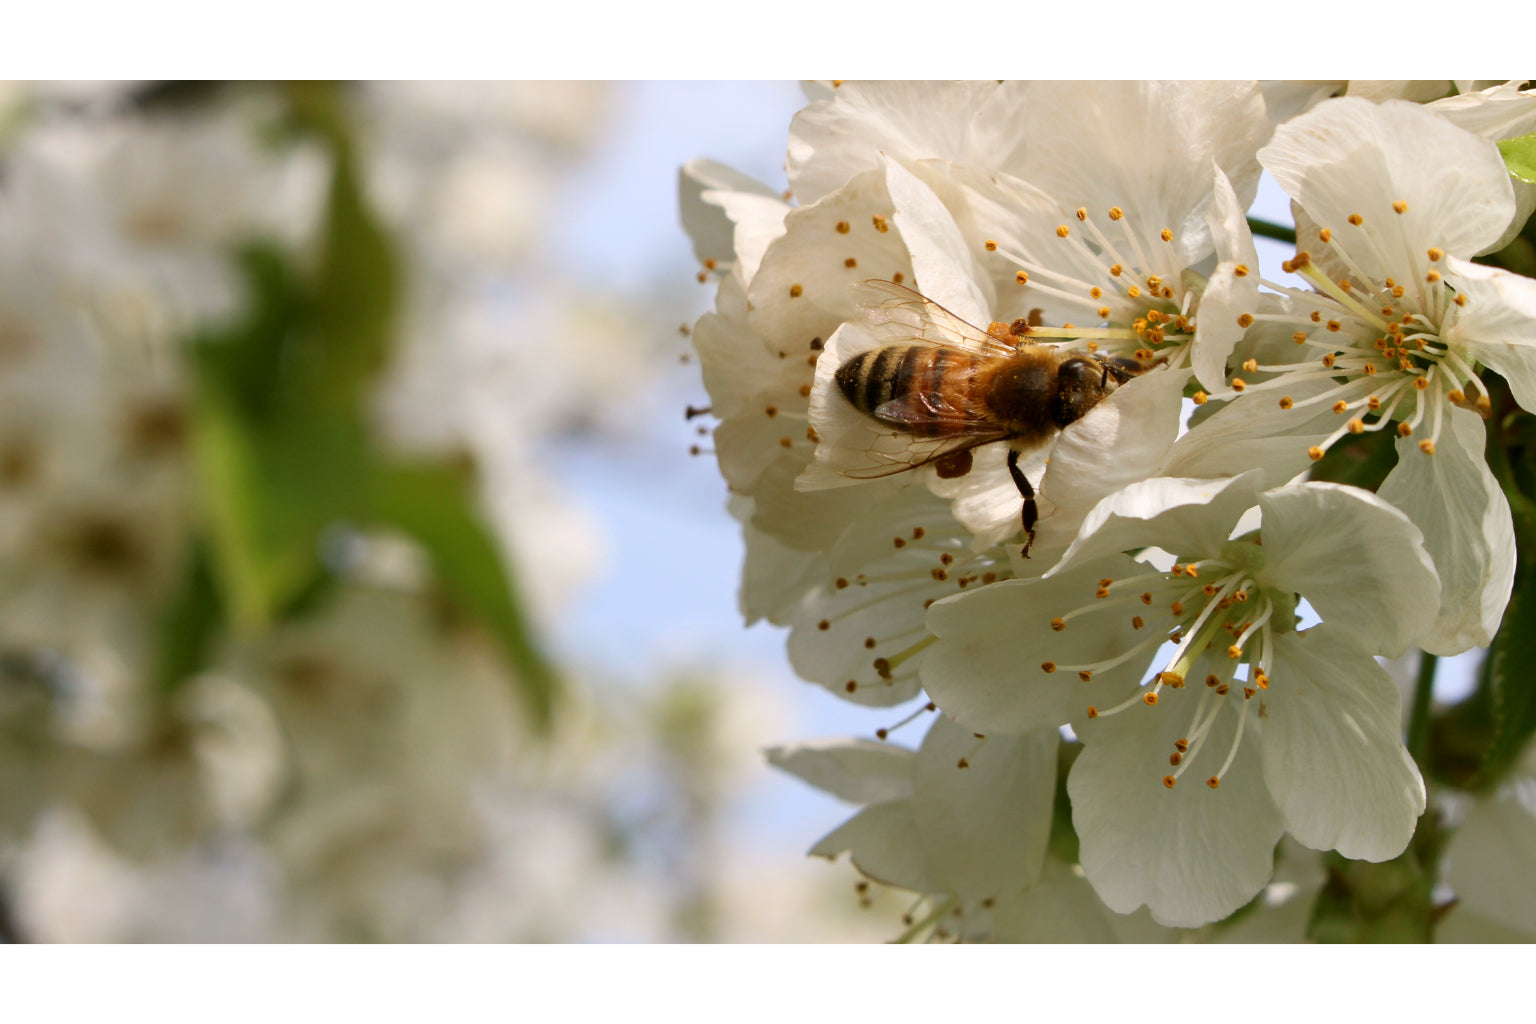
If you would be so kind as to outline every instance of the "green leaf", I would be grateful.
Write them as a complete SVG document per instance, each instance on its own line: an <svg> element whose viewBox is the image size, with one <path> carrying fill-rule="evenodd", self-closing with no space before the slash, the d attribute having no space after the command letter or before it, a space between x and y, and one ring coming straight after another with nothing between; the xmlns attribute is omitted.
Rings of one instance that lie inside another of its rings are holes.
<svg viewBox="0 0 1536 1024"><path fill-rule="evenodd" d="M1495 783L1520 753L1529 739L1536 734L1536 674L1531 671L1536 662L1536 595L1531 588L1533 573L1523 573L1508 605L1499 631L1491 647L1489 681L1491 694L1493 735L1472 785L1477 788Z"/></svg>
<svg viewBox="0 0 1536 1024"><path fill-rule="evenodd" d="M180 591L161 609L157 629L153 692L168 697L207 663L209 653L223 619L223 611L213 577L209 556L201 542L193 545Z"/></svg>
<svg viewBox="0 0 1536 1024"><path fill-rule="evenodd" d="M214 581L236 629L249 632L267 622L266 561L257 539L261 491L252 442L223 391L198 380L192 405L192 444L211 547Z"/></svg>
<svg viewBox="0 0 1536 1024"><path fill-rule="evenodd" d="M515 595L515 580L511 578L507 559L477 513L467 480L446 465L419 463L389 466L377 476L376 511L383 521L411 535L430 554L439 579L449 598L492 631L512 664L520 690L537 728L548 727L559 682L533 638Z"/></svg>
<svg viewBox="0 0 1536 1024"><path fill-rule="evenodd" d="M1536 133L1510 139L1497 141L1497 145L1511 174L1519 180L1528 183L1536 183Z"/></svg>
<svg viewBox="0 0 1536 1024"><path fill-rule="evenodd" d="M217 580L237 629L254 630L296 607L324 572L317 553L320 534L332 522L365 514L373 462L366 412L368 390L389 352L396 306L397 270L388 237L367 207L351 156L339 86L315 85L290 90L306 103L299 125L320 135L333 148L334 168L319 260L313 275L300 279L277 250L256 246L243 254L242 263L251 298L246 319L232 328L201 337L192 345L200 475Z"/></svg>

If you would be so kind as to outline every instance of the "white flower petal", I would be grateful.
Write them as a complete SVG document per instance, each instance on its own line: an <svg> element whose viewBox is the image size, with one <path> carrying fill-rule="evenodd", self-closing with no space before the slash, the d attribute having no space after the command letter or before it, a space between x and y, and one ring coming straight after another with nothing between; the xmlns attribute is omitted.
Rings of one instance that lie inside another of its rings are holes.
<svg viewBox="0 0 1536 1024"><path fill-rule="evenodd" d="M1324 620L1345 632L1358 647L1393 658L1420 639L1433 619L1440 604L1439 581L1418 529L1403 513L1382 498L1360 489L1336 484L1313 482L1276 489L1260 496L1264 564L1261 573L1265 585L1304 596Z"/></svg>
<svg viewBox="0 0 1536 1024"><path fill-rule="evenodd" d="M1509 139L1531 133L1536 127L1536 91L1520 89L1520 82L1507 82L1482 90L1438 99L1427 105L1428 109L1459 127L1490 141Z"/></svg>
<svg viewBox="0 0 1536 1024"><path fill-rule="evenodd" d="M1536 280L1500 269L1449 257L1446 261L1450 281L1466 299L1465 305L1457 309L1441 333L1443 339L1472 359L1491 367L1505 377L1516 400L1528 411L1536 411Z"/></svg>
<svg viewBox="0 0 1536 1024"><path fill-rule="evenodd" d="M737 603L747 625L764 618L783 625L806 591L826 577L825 557L818 552L798 551L783 545L764 532L751 526L752 499L740 496L732 496L732 512L743 524L743 535L746 551Z"/></svg>
<svg viewBox="0 0 1536 1024"><path fill-rule="evenodd" d="M895 745L866 740L851 739L814 742L766 750L768 763L797 777L815 787L847 801L863 805L906 799L912 795L915 756L913 750Z"/></svg>
<svg viewBox="0 0 1536 1024"><path fill-rule="evenodd" d="M1050 579L1002 581L931 606L927 626L940 641L926 651L920 675L927 692L940 707L980 733L1017 735L1064 724L1093 704L1110 705L1122 699L1138 684L1153 651L1108 670L1095 672L1090 682L1080 681L1075 670L1044 671L1047 660L1061 666L1097 663L1116 656L1147 640L1147 631L1137 631L1123 607L1106 607L1094 597L1100 578L1126 577L1136 564L1122 556L1094 563ZM1055 631L1051 620L1085 604L1089 611Z"/></svg>
<svg viewBox="0 0 1536 1024"><path fill-rule="evenodd" d="M797 114L791 125L786 168L793 191L802 202L814 202L860 173L879 166L883 155L903 161L933 158L1002 169L1019 163L1016 154L1028 137L1021 124L1029 105L1025 100L1028 83L964 82L849 82L837 88L830 100L815 102Z"/></svg>
<svg viewBox="0 0 1536 1024"><path fill-rule="evenodd" d="M916 892L943 892L942 881L925 857L918 842L913 805L908 799L869 805L819 841L809 851L810 855L832 859L847 850L856 868L867 877L883 884Z"/></svg>
<svg viewBox="0 0 1536 1024"><path fill-rule="evenodd" d="M1210 168L1212 159L1226 172L1245 207L1254 198L1260 171L1254 155L1271 131L1263 100L1256 82L1041 82L1030 91L1028 138L1052 140L1027 150L1023 177L1071 209L1084 205L1098 216L1114 204L1124 208L1154 240L1161 229L1171 228L1180 266L1191 266L1211 252L1211 237L1204 213L1211 199Z"/></svg>
<svg viewBox="0 0 1536 1024"><path fill-rule="evenodd" d="M1299 381L1286 392L1296 405L1284 410L1272 396L1245 395L1231 401L1195 425L1177 441L1159 468L1164 475L1193 478L1218 478L1257 469L1262 475L1261 488L1277 487L1289 482L1312 465L1308 449L1324 441L1340 422L1327 403L1305 404L1305 399L1336 388L1332 381Z"/></svg>
<svg viewBox="0 0 1536 1024"><path fill-rule="evenodd" d="M1212 728L1200 758L1211 758L1211 773L1192 770L1171 790L1161 782L1175 740L1187 734L1187 718L1173 713L1174 707L1135 707L1111 717L1101 717L1078 732L1087 745L1071 769L1068 781L1083 868L1096 891L1112 910L1127 914L1145 903L1159 924L1190 928L1223 918L1249 901L1271 878L1274 848L1283 831L1281 819L1263 784L1253 720L1219 788L1212 789L1203 781L1218 768L1235 735L1236 715L1223 711Z"/></svg>
<svg viewBox="0 0 1536 1024"><path fill-rule="evenodd" d="M1422 281L1429 265L1427 250L1436 246L1453 255L1471 256L1498 239L1516 211L1508 173L1496 147L1415 104L1393 100L1379 105L1352 96L1328 100L1277 128L1273 140L1258 156L1283 189L1347 252L1373 282L1392 276L1401 281ZM1393 202L1406 202L1404 214L1394 213ZM1433 154L1424 158L1402 159L1404 153ZM1364 218L1358 227L1350 223L1351 214Z"/></svg>
<svg viewBox="0 0 1536 1024"><path fill-rule="evenodd" d="M1528 942L1536 932L1536 880L1530 866L1536 863L1536 780L1525 776L1504 788L1492 798L1477 801L1452 839L1447 855L1449 863L1447 880L1465 908L1500 925L1523 932Z"/></svg>
<svg viewBox="0 0 1536 1024"><path fill-rule="evenodd" d="M1429 628L1414 638L1417 645L1432 653L1447 656L1490 643L1498 628L1512 589L1516 555L1513 524L1507 499L1484 461L1485 426L1475 412L1453 407L1434 455L1424 455L1412 437L1397 440L1398 463L1378 490L1379 496L1404 512L1423 534L1424 543L1440 575L1441 592L1438 616Z"/></svg>
<svg viewBox="0 0 1536 1024"><path fill-rule="evenodd" d="M980 742L972 730L942 717L931 727L918 753L912 779L915 816L920 841L928 860L944 880L946 890L966 900L980 900L1027 888L1039 877L1050 831L1055 790L1058 732L1051 728L1019 737L997 735ZM957 767L963 758L967 767Z"/></svg>
<svg viewBox="0 0 1536 1024"><path fill-rule="evenodd" d="M1188 559L1217 556L1241 514L1255 503L1263 475L1253 471L1228 479L1191 479L1159 477L1133 483L1103 500L1086 515L1077 539L1047 576L1055 576L1087 559L1102 559L1111 553L1153 546Z"/></svg>
<svg viewBox="0 0 1536 1024"><path fill-rule="evenodd" d="M1078 869L1049 856L1037 884L1022 893L998 898L992 912L990 939L995 942L1018 943L1109 943L1118 941L1110 917L1118 917L1107 910Z"/></svg>
<svg viewBox="0 0 1536 1024"><path fill-rule="evenodd" d="M905 243L890 220L894 212L881 169L866 172L812 205L792 209L785 217L786 234L771 243L749 285L749 319L753 327L784 360L803 363L816 358L825 342L840 324L860 314L851 288L870 278L892 279L899 274L910 279L912 270Z"/></svg>
<svg viewBox="0 0 1536 1024"><path fill-rule="evenodd" d="M868 482L863 486L805 492L797 489L797 482L807 467L809 452L788 451L761 473L753 492L755 505L752 523L788 546L802 551L824 551L831 547L853 521L910 484L906 479L890 478Z"/></svg>
<svg viewBox="0 0 1536 1024"><path fill-rule="evenodd" d="M895 207L895 223L908 247L915 278L914 288L961 319L983 327L990 321L995 296L979 285L984 279L952 216L930 187L894 160L885 160L887 188Z"/></svg>
<svg viewBox="0 0 1536 1024"><path fill-rule="evenodd" d="M1265 782L1284 818L1287 831L1306 846L1319 850L1335 849L1345 857L1380 862L1403 852L1425 807L1425 786L1399 734L1399 690L1389 674L1333 624L1275 637L1275 659L1269 689L1261 696L1264 724L1262 755Z"/></svg>
<svg viewBox="0 0 1536 1024"><path fill-rule="evenodd" d="M1206 388L1214 392L1227 390L1226 365L1233 349L1246 331L1238 322L1240 315L1258 312L1258 282L1259 262L1251 231L1246 220L1246 210L1219 166L1213 166L1214 180L1213 200L1206 215L1218 262L1200 298L1195 338L1190 352L1195 375Z"/></svg>
<svg viewBox="0 0 1536 1024"><path fill-rule="evenodd" d="M724 267L741 257L736 244L737 223L750 215L753 219L766 211L761 207L751 207L746 200L753 199L777 204L781 232L783 215L789 206L769 186L714 160L697 159L684 164L679 173L679 204L682 223L692 242L696 258L701 263L711 259Z"/></svg>
<svg viewBox="0 0 1536 1024"><path fill-rule="evenodd" d="M1038 489L1058 510L1057 514L1078 520L1109 494L1148 476L1164 460L1179 433L1182 391L1190 375L1184 370L1158 369L1122 385L1086 415L1063 430L1051 451L1051 461Z"/></svg>

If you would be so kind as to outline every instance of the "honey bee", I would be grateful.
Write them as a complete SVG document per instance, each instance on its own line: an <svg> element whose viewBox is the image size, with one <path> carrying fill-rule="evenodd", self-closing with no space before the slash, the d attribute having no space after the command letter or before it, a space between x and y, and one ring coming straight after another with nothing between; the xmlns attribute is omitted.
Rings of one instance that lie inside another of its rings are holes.
<svg viewBox="0 0 1536 1024"><path fill-rule="evenodd" d="M1018 464L1020 455L1049 443L1059 431L1083 417L1118 387L1152 368L1146 363L1034 343L1028 338L1029 320L991 324L987 330L977 328L918 293L884 280L863 283L868 321L892 343L851 356L838 366L832 379L850 406L878 423L898 428L904 438L893 448L874 454L866 467L842 469L844 475L858 480L881 477L931 464L941 478L959 477L970 471L974 448L1000 441L1008 443L1007 468L1023 499L1024 558L1033 542L1038 515L1034 489Z"/></svg>

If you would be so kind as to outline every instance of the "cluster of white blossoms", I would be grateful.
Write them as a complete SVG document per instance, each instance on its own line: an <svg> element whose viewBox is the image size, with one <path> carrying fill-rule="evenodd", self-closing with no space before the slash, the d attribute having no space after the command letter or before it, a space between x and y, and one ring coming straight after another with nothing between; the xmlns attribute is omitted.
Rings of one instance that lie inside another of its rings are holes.
<svg viewBox="0 0 1536 1024"><path fill-rule="evenodd" d="M831 857L846 850L868 879L914 893L913 935L1008 939L1142 938L1219 921L1248 904L1275 905L1277 847L1378 863L1403 855L1426 808L1426 783L1403 741L1403 695L1378 658L1457 654L1493 640L1511 594L1517 555L1509 500L1484 458L1487 420L1536 409L1536 281L1472 260L1510 241L1531 211L1530 187L1512 178L1495 142L1536 130L1536 96L1507 85L1397 100L1385 89L1225 83L996 83L816 85L789 130L789 198L707 160L683 168L681 209L698 257L720 280L716 304L693 331L715 417L715 450L746 540L742 612L787 627L796 672L861 705L919 704L900 724L934 713L932 729L915 752L880 738L776 749L772 762L864 809L812 850ZM1247 215L1264 171L1291 197L1297 225L1290 284L1262 271ZM1397 463L1375 491L1306 478L1336 444L1390 430ZM1011 358L1062 374L1038 392L1048 431L1010 422L996 393ZM1088 381L1085 405L1063 408L1070 373Z"/></svg>
<svg viewBox="0 0 1536 1024"><path fill-rule="evenodd" d="M6 128L0 149L0 940L553 940L705 938L678 923L689 903L736 911L722 821L741 784L725 767L750 745L715 740L744 697L696 711L694 771L680 772L648 698L609 706L574 692L548 736L531 727L513 667L485 628L447 595L431 553L399 531L342 521L318 534L326 571L303 611L234 624L219 547L219 475L231 437L210 427L201 362L242 345L223 332L271 297L250 286L241 255L255 246L298 281L324 261L338 173L336 152L288 121L304 97L277 86L105 86L84 95L26 86L0 96ZM394 292L397 341L359 418L372 457L434 458L476 471L471 503L512 557L532 620L554 619L601 547L587 520L531 456L571 421L646 384L645 339L619 322L600 325L609 373L591 374L586 341L599 331L552 319L565 306L600 312L603 302L549 282L535 257L555 187L594 142L612 89L600 83L434 84L337 87L355 177L397 263L394 284L373 266L343 315L364 315ZM629 853L638 835L679 848L710 845L718 854L684 880L669 849L646 863ZM660 809L644 821L616 790L637 787ZM501 585L500 551L488 544L480 570ZM545 295L539 310L507 298L517 288ZM245 493L232 512L253 519L257 495Z"/></svg>

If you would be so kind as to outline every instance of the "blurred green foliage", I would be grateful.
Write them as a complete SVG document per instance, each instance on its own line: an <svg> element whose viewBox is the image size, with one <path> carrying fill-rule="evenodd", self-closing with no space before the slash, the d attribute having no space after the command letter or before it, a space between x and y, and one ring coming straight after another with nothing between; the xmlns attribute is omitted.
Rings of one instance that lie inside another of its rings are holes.
<svg viewBox="0 0 1536 1024"><path fill-rule="evenodd" d="M397 530L415 539L428 555L438 587L450 605L493 634L507 658L531 720L540 729L549 725L558 689L556 675L538 648L518 601L509 561L477 510L473 481L459 461L401 461L389 454L370 430L367 409L372 387L389 358L400 305L402 273L398 256L363 195L352 149L344 86L297 82L283 87L295 135L317 138L328 149L332 170L319 255L312 268L301 267L272 247L254 245L240 255L250 303L239 324L195 338L189 348L194 380L193 439L206 529L179 595L163 619L159 664L161 688L167 692L198 667L222 627L245 635L304 613L323 600L332 578L322 556L322 533L336 527Z"/></svg>

